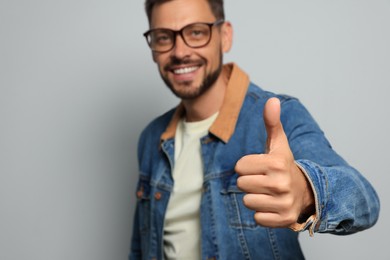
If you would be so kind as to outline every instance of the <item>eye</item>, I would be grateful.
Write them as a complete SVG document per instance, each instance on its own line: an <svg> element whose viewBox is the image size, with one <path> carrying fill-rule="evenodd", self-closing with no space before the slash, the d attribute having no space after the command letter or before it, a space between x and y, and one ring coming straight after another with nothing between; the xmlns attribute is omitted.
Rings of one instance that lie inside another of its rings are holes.
<svg viewBox="0 0 390 260"><path fill-rule="evenodd" d="M184 31L185 37L192 40L197 40L207 38L209 34L209 29L208 27L203 25L204 24L197 24L186 28Z"/></svg>
<svg viewBox="0 0 390 260"><path fill-rule="evenodd" d="M205 33L203 31L199 30L192 30L191 33L192 36L201 36Z"/></svg>
<svg viewBox="0 0 390 260"><path fill-rule="evenodd" d="M161 31L162 32L155 32L152 36L151 34L152 42L155 44L161 45L170 44L172 42L172 38L169 33Z"/></svg>
<svg viewBox="0 0 390 260"><path fill-rule="evenodd" d="M196 38L198 38L203 37L207 35L207 30L200 28L192 28L190 31L190 36Z"/></svg>
<svg viewBox="0 0 390 260"><path fill-rule="evenodd" d="M156 37L156 41L159 42L164 42L169 41L169 37L166 35L158 35L160 36Z"/></svg>

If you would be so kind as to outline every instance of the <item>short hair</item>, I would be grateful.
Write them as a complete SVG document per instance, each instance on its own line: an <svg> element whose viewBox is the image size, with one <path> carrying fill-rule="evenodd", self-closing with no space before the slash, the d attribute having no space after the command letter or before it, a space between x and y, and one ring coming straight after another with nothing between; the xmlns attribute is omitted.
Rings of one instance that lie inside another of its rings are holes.
<svg viewBox="0 0 390 260"><path fill-rule="evenodd" d="M208 2L212 12L216 19L225 19L224 9L224 5L223 0L207 0L207 2ZM151 17L153 9L156 4L160 4L171 1L173 0L145 0L145 9L149 23L149 25L151 21Z"/></svg>

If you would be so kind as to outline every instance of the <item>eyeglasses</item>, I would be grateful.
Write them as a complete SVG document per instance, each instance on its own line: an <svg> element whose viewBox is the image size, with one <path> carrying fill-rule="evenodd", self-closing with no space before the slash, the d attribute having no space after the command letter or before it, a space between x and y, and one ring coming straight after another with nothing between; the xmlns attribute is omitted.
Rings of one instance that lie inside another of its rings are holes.
<svg viewBox="0 0 390 260"><path fill-rule="evenodd" d="M144 35L151 50L155 52L167 52L173 49L176 42L176 37L178 33L181 36L186 45L192 48L200 48L206 46L210 42L212 34L212 27L222 24L225 21L222 19L212 23L196 23L190 24L186 26L179 30L164 29L162 28L152 29L148 31L143 34Z"/></svg>

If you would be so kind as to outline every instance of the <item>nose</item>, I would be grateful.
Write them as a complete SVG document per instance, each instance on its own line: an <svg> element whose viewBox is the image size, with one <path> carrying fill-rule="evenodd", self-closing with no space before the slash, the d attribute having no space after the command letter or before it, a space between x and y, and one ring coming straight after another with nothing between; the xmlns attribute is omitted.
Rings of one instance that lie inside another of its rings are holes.
<svg viewBox="0 0 390 260"><path fill-rule="evenodd" d="M175 45L172 50L172 56L181 59L191 54L191 49L184 41L181 35L180 34L176 34Z"/></svg>

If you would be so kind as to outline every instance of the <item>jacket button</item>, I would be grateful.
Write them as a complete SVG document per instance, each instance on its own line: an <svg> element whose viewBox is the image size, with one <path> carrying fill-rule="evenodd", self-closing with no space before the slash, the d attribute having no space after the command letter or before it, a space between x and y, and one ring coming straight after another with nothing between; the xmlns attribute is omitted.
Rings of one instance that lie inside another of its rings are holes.
<svg viewBox="0 0 390 260"><path fill-rule="evenodd" d="M136 194L137 198L140 199L141 199L143 195L143 191L142 190L138 190Z"/></svg>
<svg viewBox="0 0 390 260"><path fill-rule="evenodd" d="M162 196L163 195L159 192L156 192L154 196L156 200L160 200Z"/></svg>

